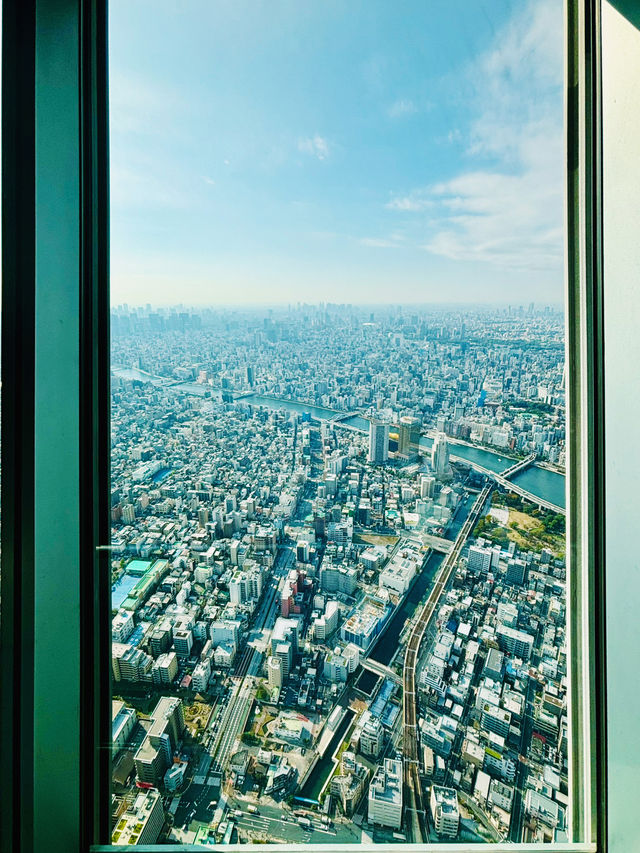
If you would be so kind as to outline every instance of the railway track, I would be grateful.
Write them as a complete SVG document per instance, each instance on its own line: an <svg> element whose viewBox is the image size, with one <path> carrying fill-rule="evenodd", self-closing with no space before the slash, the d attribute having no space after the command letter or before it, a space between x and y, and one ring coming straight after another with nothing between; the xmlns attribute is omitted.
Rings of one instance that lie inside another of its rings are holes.
<svg viewBox="0 0 640 853"><path fill-rule="evenodd" d="M483 489L476 500L456 539L451 551L447 556L438 573L432 590L412 630L406 647L403 674L403 752L406 813L410 817L407 821L414 842L423 843L427 840L426 819L426 811L420 778L420 759L416 683L415 674L420 647L425 631L448 584L465 542L474 527L495 484L489 483Z"/></svg>

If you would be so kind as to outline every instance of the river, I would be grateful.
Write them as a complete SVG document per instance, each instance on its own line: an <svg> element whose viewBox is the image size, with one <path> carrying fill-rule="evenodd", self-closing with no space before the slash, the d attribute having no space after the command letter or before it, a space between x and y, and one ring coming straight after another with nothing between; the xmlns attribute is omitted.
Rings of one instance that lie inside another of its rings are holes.
<svg viewBox="0 0 640 853"><path fill-rule="evenodd" d="M533 495L562 507L566 507L565 478L563 474L534 465L513 477L513 482ZM307 412L316 420L322 421L346 414L334 409L260 394L248 394L237 401L252 406L283 410L300 414ZM450 453L464 460L480 465L489 470L500 473L512 465L515 460L505 454L469 445L451 443ZM166 386L169 380L146 373L136 368L112 367L112 373L121 378ZM167 386L165 390L202 396L208 391L217 396L220 392L197 383L182 382ZM369 421L360 415L350 415L339 422L366 434L369 428ZM423 436L420 441L420 447L428 451L432 444L433 439Z"/></svg>
<svg viewBox="0 0 640 853"><path fill-rule="evenodd" d="M514 483L534 495L561 507L565 507L565 478L563 474L534 465L512 478ZM449 447L451 454L467 461L472 462L496 473L500 473L510 467L516 460L505 454L465 444L451 443ZM270 408L276 408L298 413L309 412L314 419L325 420L344 414L336 410L305 403L256 394L252 394L241 398L240 402ZM354 428L361 432L368 432L369 420L359 415L352 415L339 422ZM424 436L420 439L420 447L427 451L431 448L434 439Z"/></svg>

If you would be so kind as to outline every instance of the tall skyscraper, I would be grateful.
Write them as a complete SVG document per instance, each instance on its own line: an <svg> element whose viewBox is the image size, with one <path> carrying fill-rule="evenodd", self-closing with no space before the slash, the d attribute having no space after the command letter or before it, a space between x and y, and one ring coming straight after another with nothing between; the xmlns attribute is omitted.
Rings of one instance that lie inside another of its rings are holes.
<svg viewBox="0 0 640 853"><path fill-rule="evenodd" d="M398 452L404 455L408 456L417 449L420 437L421 419L413 416L404 416L400 418L398 430L399 437L398 444Z"/></svg>
<svg viewBox="0 0 640 853"><path fill-rule="evenodd" d="M372 420L370 423L369 440L369 448L368 461L375 464L384 464L388 459L389 425Z"/></svg>
<svg viewBox="0 0 640 853"><path fill-rule="evenodd" d="M447 439L445 433L438 433L435 438L432 447L432 465L434 472L440 480L446 475L449 464L449 451Z"/></svg>

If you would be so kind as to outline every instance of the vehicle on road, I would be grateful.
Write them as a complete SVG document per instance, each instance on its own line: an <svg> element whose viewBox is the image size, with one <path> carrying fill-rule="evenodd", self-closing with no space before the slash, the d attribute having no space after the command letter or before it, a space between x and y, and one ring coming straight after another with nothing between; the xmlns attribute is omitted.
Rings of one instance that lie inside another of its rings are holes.
<svg viewBox="0 0 640 853"><path fill-rule="evenodd" d="M247 807L247 811L251 814L259 814L259 810L256 806L252 804Z"/></svg>
<svg viewBox="0 0 640 853"><path fill-rule="evenodd" d="M299 816L298 821L299 826L308 828L311 827L311 822L309 818L305 817L300 817Z"/></svg>

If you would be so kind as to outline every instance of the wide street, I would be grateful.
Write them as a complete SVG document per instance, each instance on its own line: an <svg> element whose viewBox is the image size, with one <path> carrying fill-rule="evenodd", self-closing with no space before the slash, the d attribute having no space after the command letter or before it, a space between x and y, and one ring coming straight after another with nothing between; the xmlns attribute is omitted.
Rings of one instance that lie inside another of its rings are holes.
<svg viewBox="0 0 640 853"><path fill-rule="evenodd" d="M246 723L253 696L255 678L261 671L264 652L268 644L279 606L278 591L288 570L295 561L295 555L291 546L279 547L273 571L254 615L246 646L240 655L236 667L237 676L231 676L233 685L226 699L218 705L203 736L203 742L209 751L202 756L192 778L183 791L174 818L175 826L180 827L193 821L209 823L215 810L208 808L209 803L220 795L221 774Z"/></svg>
<svg viewBox="0 0 640 853"><path fill-rule="evenodd" d="M360 842L361 832L353 823L335 823L329 828L325 827L318 818L314 818L310 827L306 829L298 825L297 820L290 811L285 813L280 807L259 803L259 814L249 814L247 809L250 803L241 800L230 803L232 809L241 810L244 814L235 818L240 833L248 840L251 834L260 837L265 834L271 839L292 843L308 843L312 844L333 843L351 844Z"/></svg>

